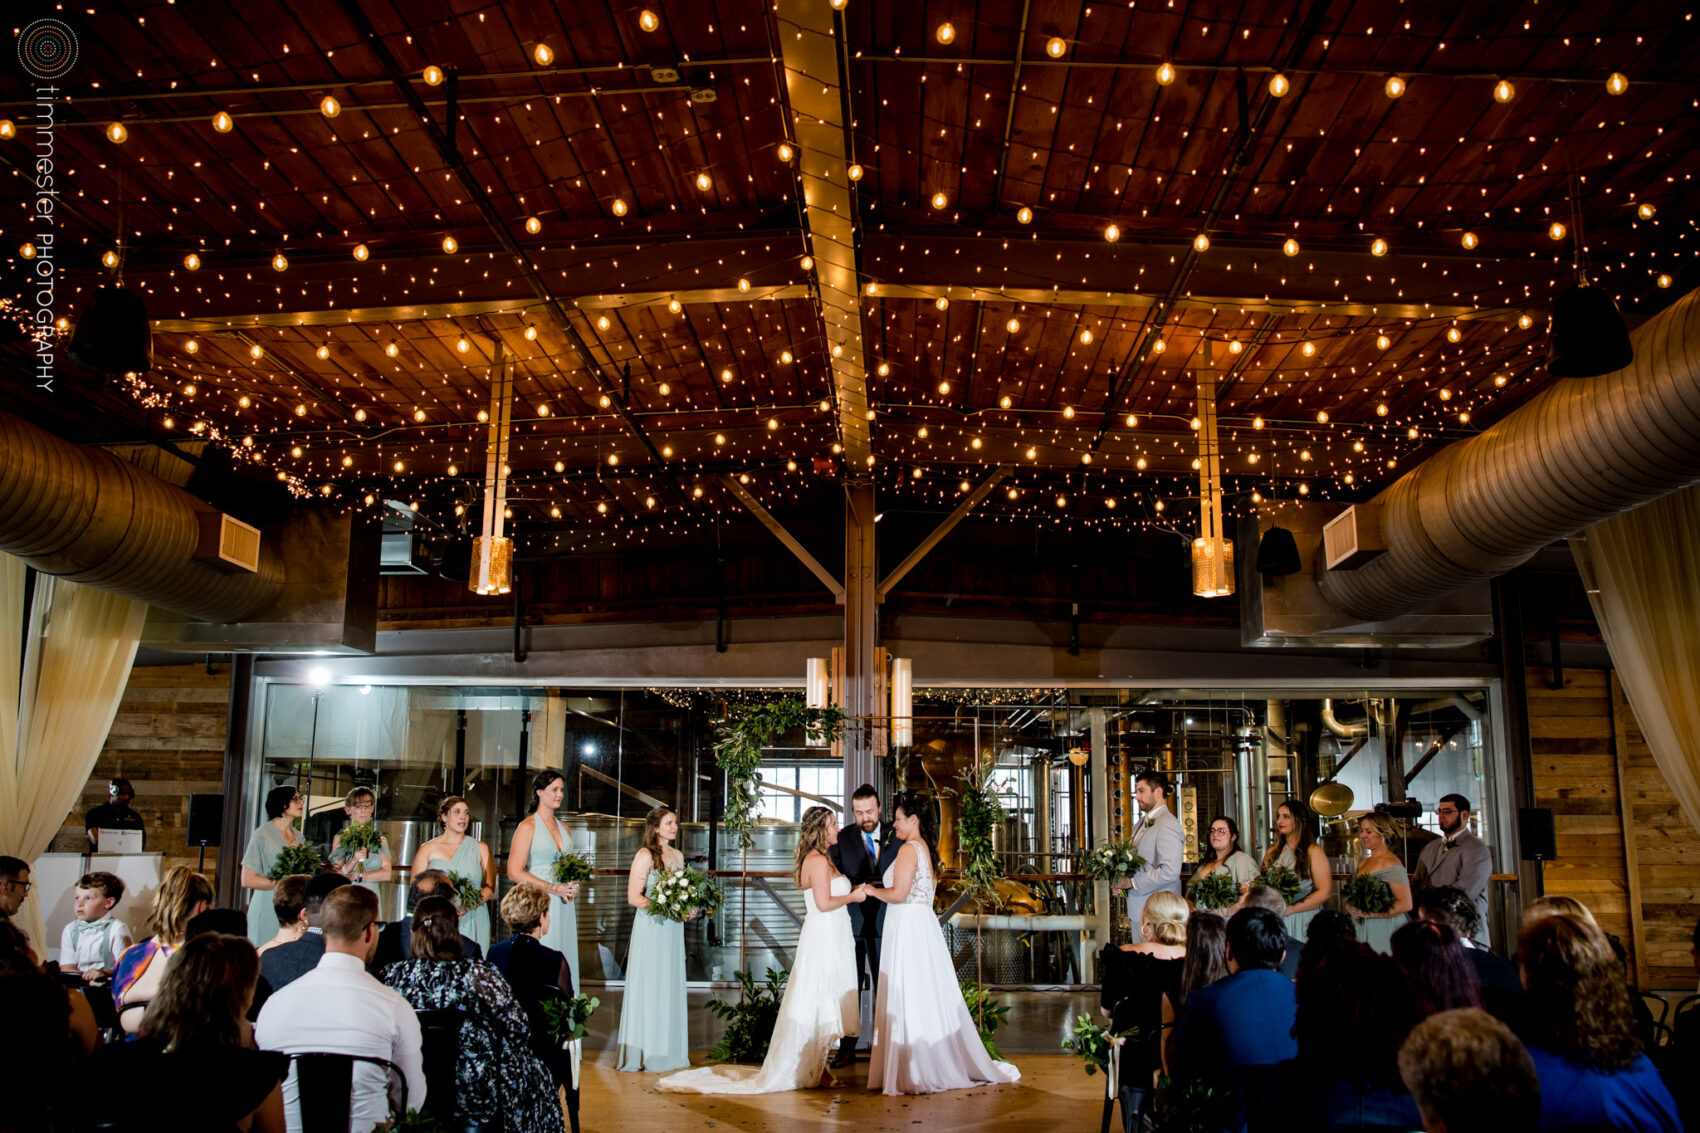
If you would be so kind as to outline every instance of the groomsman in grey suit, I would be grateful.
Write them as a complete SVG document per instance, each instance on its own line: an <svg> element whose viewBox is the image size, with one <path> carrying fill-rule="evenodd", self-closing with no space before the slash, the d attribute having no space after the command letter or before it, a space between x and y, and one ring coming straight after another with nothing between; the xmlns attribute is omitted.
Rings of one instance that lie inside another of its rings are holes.
<svg viewBox="0 0 1700 1133"><path fill-rule="evenodd" d="M1152 769L1140 773L1136 778L1135 800L1142 814L1133 839L1135 851L1148 863L1132 878L1116 883L1115 891L1127 891L1128 915L1134 941L1139 941L1142 910L1146 900L1152 893L1165 890L1181 894L1180 871L1183 849L1182 823L1169 807L1170 783L1165 773Z"/></svg>
<svg viewBox="0 0 1700 1133"><path fill-rule="evenodd" d="M1449 794L1440 799L1436 812L1443 837L1427 844L1420 854L1413 881L1419 904L1423 890L1449 886L1459 888L1473 901L1478 913L1474 940L1485 948L1489 943L1488 920L1488 892L1492 872L1491 849L1467 828L1471 804L1463 795Z"/></svg>

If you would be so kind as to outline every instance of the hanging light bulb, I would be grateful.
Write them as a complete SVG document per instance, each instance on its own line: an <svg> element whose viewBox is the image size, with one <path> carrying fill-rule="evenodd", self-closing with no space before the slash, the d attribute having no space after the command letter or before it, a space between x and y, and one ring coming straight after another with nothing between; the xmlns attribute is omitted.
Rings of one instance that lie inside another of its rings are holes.
<svg viewBox="0 0 1700 1133"><path fill-rule="evenodd" d="M279 252L272 258L271 265L275 271L280 272L287 270L289 263L287 258L283 253Z"/></svg>
<svg viewBox="0 0 1700 1133"><path fill-rule="evenodd" d="M1270 95L1278 98L1286 95L1290 89L1290 82L1284 74L1276 73L1269 79L1268 88Z"/></svg>
<svg viewBox="0 0 1700 1133"><path fill-rule="evenodd" d="M1662 289L1667 289L1671 287L1673 283L1673 279L1671 275L1662 273L1657 277L1656 282L1657 286Z"/></svg>
<svg viewBox="0 0 1700 1133"><path fill-rule="evenodd" d="M330 355L330 348L326 345L320 345L315 352L318 359L322 361L328 359Z"/></svg>
<svg viewBox="0 0 1700 1133"><path fill-rule="evenodd" d="M524 226L527 232L533 235L540 233L542 226L540 218L533 216L528 216L524 223Z"/></svg>
<svg viewBox="0 0 1700 1133"><path fill-rule="evenodd" d="M1470 231L1466 231L1461 236L1460 240L1461 246L1467 250L1473 250L1478 246L1479 240L1476 234Z"/></svg>
<svg viewBox="0 0 1700 1133"><path fill-rule="evenodd" d="M1080 345L1090 345L1094 337L1090 328L1083 328L1080 333L1079 338Z"/></svg>
<svg viewBox="0 0 1700 1133"><path fill-rule="evenodd" d="M535 341L537 334L537 329L535 325L526 325L524 332L524 338L528 341Z"/></svg>
<svg viewBox="0 0 1700 1133"><path fill-rule="evenodd" d="M459 246L456 238L451 235L445 235L441 244L443 252L447 254L453 254L457 251Z"/></svg>
<svg viewBox="0 0 1700 1133"><path fill-rule="evenodd" d="M794 150L788 143L782 143L777 147L776 154L781 162L787 163L791 162L794 156Z"/></svg>
<svg viewBox="0 0 1700 1133"><path fill-rule="evenodd" d="M1169 61L1165 61L1156 68L1155 77L1157 83L1162 86L1170 86L1176 79L1176 70Z"/></svg>
<svg viewBox="0 0 1700 1133"><path fill-rule="evenodd" d="M394 342L389 342L384 349L387 356L393 358L398 356L399 352L399 348L398 344Z"/></svg>
<svg viewBox="0 0 1700 1133"><path fill-rule="evenodd" d="M471 343L464 335L457 340L456 347L457 352L464 354L470 350Z"/></svg>
<svg viewBox="0 0 1700 1133"><path fill-rule="evenodd" d="M322 114L327 118L333 119L339 115L341 111L340 103L332 95L327 95L320 101L319 108Z"/></svg>
<svg viewBox="0 0 1700 1133"><path fill-rule="evenodd" d="M1060 59L1067 52L1067 43L1062 37L1051 37L1046 43L1046 53L1053 59Z"/></svg>
<svg viewBox="0 0 1700 1133"><path fill-rule="evenodd" d="M1568 230L1566 225L1559 221L1555 221L1550 224L1548 231L1549 238L1555 241L1562 241L1567 237Z"/></svg>
<svg viewBox="0 0 1700 1133"><path fill-rule="evenodd" d="M1118 241L1121 234L1119 227L1114 224L1110 224L1104 230L1103 235L1105 240L1112 243Z"/></svg>
<svg viewBox="0 0 1700 1133"><path fill-rule="evenodd" d="M1515 88L1508 80L1500 79L1493 88L1493 96L1496 101L1502 104L1508 103L1515 97Z"/></svg>
<svg viewBox="0 0 1700 1133"><path fill-rule="evenodd" d="M212 117L212 125L215 131L222 134L231 132L234 126L234 120L228 112L221 110Z"/></svg>
<svg viewBox="0 0 1700 1133"><path fill-rule="evenodd" d="M740 277L737 281L737 288L740 293L748 293L752 287L749 279Z"/></svg>
<svg viewBox="0 0 1700 1133"><path fill-rule="evenodd" d="M862 179L864 172L863 167L859 164L851 164L847 169L847 175L849 180L853 182L857 182Z"/></svg>
<svg viewBox="0 0 1700 1133"><path fill-rule="evenodd" d="M1293 238L1289 238L1284 241L1282 248L1284 254L1289 257L1294 257L1298 255L1301 249L1299 243Z"/></svg>
<svg viewBox="0 0 1700 1133"><path fill-rule="evenodd" d="M1306 357L1311 357L1315 355L1316 351L1316 347L1313 342L1307 341L1301 345L1301 353Z"/></svg>
<svg viewBox="0 0 1700 1133"><path fill-rule="evenodd" d="M935 32L935 37L940 45L947 45L953 42L957 31L949 21L939 24Z"/></svg>
<svg viewBox="0 0 1700 1133"><path fill-rule="evenodd" d="M698 190L706 192L710 190L713 184L711 176L708 172L704 171L698 173L695 179L695 184Z"/></svg>
<svg viewBox="0 0 1700 1133"><path fill-rule="evenodd" d="M1392 75L1386 81L1384 89L1388 98L1397 99L1403 96L1407 88L1405 80L1397 75Z"/></svg>
<svg viewBox="0 0 1700 1133"><path fill-rule="evenodd" d="M1013 335L1019 332L1020 328L1020 324L1019 320L1015 318L1010 318L1006 324L1006 329L1009 334Z"/></svg>
<svg viewBox="0 0 1700 1133"><path fill-rule="evenodd" d="M1456 344L1461 340L1462 335L1460 329L1454 326L1449 328L1446 333L1446 337L1449 342Z"/></svg>
<svg viewBox="0 0 1700 1133"><path fill-rule="evenodd" d="M1629 85L1627 76L1619 72L1612 72L1606 81L1606 88L1610 95L1619 95L1625 93Z"/></svg>
<svg viewBox="0 0 1700 1133"><path fill-rule="evenodd" d="M201 258L195 253L191 252L184 257L183 264L186 269L190 271L197 271L201 266Z"/></svg>
<svg viewBox="0 0 1700 1133"><path fill-rule="evenodd" d="M669 301L668 308L671 314L677 315L682 312L682 302L675 298Z"/></svg>
<svg viewBox="0 0 1700 1133"><path fill-rule="evenodd" d="M804 255L800 261L800 268L805 272L813 271L814 263L812 256Z"/></svg>
<svg viewBox="0 0 1700 1133"><path fill-rule="evenodd" d="M111 122L105 132L107 139L115 144L123 144L129 136L127 128L121 122Z"/></svg>
<svg viewBox="0 0 1700 1133"><path fill-rule="evenodd" d="M1370 251L1373 256L1381 257L1386 255L1388 251L1388 245L1384 239L1378 238L1371 243Z"/></svg>
<svg viewBox="0 0 1700 1133"><path fill-rule="evenodd" d="M1376 413L1378 416L1385 417L1389 413L1389 407L1384 403L1379 403L1376 407Z"/></svg>
<svg viewBox="0 0 1700 1133"><path fill-rule="evenodd" d="M646 32L655 32L660 27L660 19L654 11L649 9L645 9L640 12L638 23L641 29Z"/></svg>
<svg viewBox="0 0 1700 1133"><path fill-rule="evenodd" d="M554 60L553 50L545 43L538 43L534 49L533 57L538 66L548 67Z"/></svg>
<svg viewBox="0 0 1700 1133"><path fill-rule="evenodd" d="M1637 214L1640 219L1645 220L1650 220L1655 216L1656 212L1655 206L1649 203L1643 202L1637 206Z"/></svg>
<svg viewBox="0 0 1700 1133"><path fill-rule="evenodd" d="M441 68L433 64L425 67L422 73L423 80L427 85L435 87L442 84L445 78L445 74Z"/></svg>
<svg viewBox="0 0 1700 1133"><path fill-rule="evenodd" d="M940 191L935 193L931 199L932 208L936 210L941 210L947 207L948 199L944 192Z"/></svg>
<svg viewBox="0 0 1700 1133"><path fill-rule="evenodd" d="M192 354L198 352L199 347L198 340L191 338L186 341L185 346L186 351ZM245 394L239 401L246 409L248 400Z"/></svg>
<svg viewBox="0 0 1700 1133"><path fill-rule="evenodd" d="M367 245L362 243L355 246L352 253L354 258L358 261L363 262L369 258L370 251Z"/></svg>
<svg viewBox="0 0 1700 1133"><path fill-rule="evenodd" d="M943 311L948 309L950 302L947 297L941 296L935 299L935 309Z"/></svg>
<svg viewBox="0 0 1700 1133"><path fill-rule="evenodd" d="M1162 354L1166 349L1166 341L1159 337L1153 341L1151 349L1154 354Z"/></svg>
<svg viewBox="0 0 1700 1133"><path fill-rule="evenodd" d="M1200 232L1195 238L1192 243L1194 250L1200 253L1207 251L1210 246L1210 241L1206 233Z"/></svg>
<svg viewBox="0 0 1700 1133"><path fill-rule="evenodd" d="M1024 206L1017 211L1016 218L1019 224L1025 225L1030 224L1034 217L1033 211L1030 207Z"/></svg>
<svg viewBox="0 0 1700 1133"><path fill-rule="evenodd" d="M1378 349L1385 351L1392 345L1391 340L1386 334L1379 334L1375 340L1375 344Z"/></svg>
<svg viewBox="0 0 1700 1133"><path fill-rule="evenodd" d="M263 356L264 350L260 344L256 343L250 346L249 352L252 359L257 360Z"/></svg>
<svg viewBox="0 0 1700 1133"><path fill-rule="evenodd" d="M14 121L10 119L0 118L0 140L12 140L16 135L16 126Z"/></svg>
<svg viewBox="0 0 1700 1133"><path fill-rule="evenodd" d="M115 268L119 262L119 256L117 251L109 250L103 253L101 260L103 266L109 269Z"/></svg>
<svg viewBox="0 0 1700 1133"><path fill-rule="evenodd" d="M1519 316L1517 323L1519 329L1526 330L1530 329L1533 324L1533 317L1525 313Z"/></svg>

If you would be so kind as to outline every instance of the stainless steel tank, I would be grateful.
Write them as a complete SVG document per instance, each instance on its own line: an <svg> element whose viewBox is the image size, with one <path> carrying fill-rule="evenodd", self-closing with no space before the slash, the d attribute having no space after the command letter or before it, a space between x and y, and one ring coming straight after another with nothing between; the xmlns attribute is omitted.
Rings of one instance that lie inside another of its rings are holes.
<svg viewBox="0 0 1700 1133"><path fill-rule="evenodd" d="M791 875L800 827L787 823L762 823L752 831L754 844L746 854L722 837L720 868L727 870L747 869L750 873L777 872L784 876L764 878L770 888L765 889L756 881L741 882L736 876L721 879L726 898L725 908L716 920L720 943L706 951L708 969L701 978L712 978L715 967L729 981L740 968L740 944L744 950L741 968L761 982L768 968L791 969L806 905ZM706 828L702 832L701 852L706 853ZM687 848L692 844L688 826L684 838Z"/></svg>
<svg viewBox="0 0 1700 1133"><path fill-rule="evenodd" d="M411 879L411 865L421 846L442 832L440 824L433 820L378 821L379 831L388 841L397 880L376 885L380 903L380 918L387 921L406 917L406 892ZM483 841L484 823L475 820L469 827L469 834L476 840ZM502 872L498 864L498 876Z"/></svg>

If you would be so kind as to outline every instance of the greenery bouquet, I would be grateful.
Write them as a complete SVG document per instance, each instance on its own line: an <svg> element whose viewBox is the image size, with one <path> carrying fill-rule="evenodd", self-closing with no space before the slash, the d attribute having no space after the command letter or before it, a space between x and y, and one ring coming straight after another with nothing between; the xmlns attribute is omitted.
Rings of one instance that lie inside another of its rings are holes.
<svg viewBox="0 0 1700 1133"><path fill-rule="evenodd" d="M1113 841L1093 849L1086 854L1080 864L1080 872L1090 878L1112 882L1132 876L1146 865L1146 860L1135 851L1131 839L1122 839Z"/></svg>

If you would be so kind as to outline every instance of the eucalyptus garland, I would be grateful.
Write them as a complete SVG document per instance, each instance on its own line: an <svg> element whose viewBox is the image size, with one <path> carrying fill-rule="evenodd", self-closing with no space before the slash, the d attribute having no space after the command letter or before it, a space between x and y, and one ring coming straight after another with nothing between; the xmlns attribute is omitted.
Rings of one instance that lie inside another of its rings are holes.
<svg viewBox="0 0 1700 1133"><path fill-rule="evenodd" d="M1191 896L1197 908L1209 910L1224 909L1232 905L1239 899L1240 891L1231 874L1224 869L1216 869L1206 876L1195 881L1191 887Z"/></svg>
<svg viewBox="0 0 1700 1133"><path fill-rule="evenodd" d="M960 810L957 829L964 886L972 898L989 900L993 905L1002 905L1002 899L996 887L997 880L1005 876L1002 862L993 849L992 833L1004 820L1005 812L1001 801L986 783L992 769L989 762L961 771Z"/></svg>
<svg viewBox="0 0 1700 1133"><path fill-rule="evenodd" d="M1342 886L1342 898L1346 904L1362 913L1378 914L1387 912L1393 908L1395 899L1389 884L1384 880L1371 874L1357 874Z"/></svg>
<svg viewBox="0 0 1700 1133"><path fill-rule="evenodd" d="M830 743L839 738L844 720L841 708L808 708L800 698L790 697L765 703L747 703L730 706L726 720L720 725L714 747L717 765L727 773L727 792L721 822L728 835L736 838L740 849L753 847L753 832L760 791L759 774L763 751L786 732L802 727L808 737Z"/></svg>
<svg viewBox="0 0 1700 1133"><path fill-rule="evenodd" d="M268 874L268 878L274 881L293 875L311 875L319 871L325 863L317 847L311 843L303 842L295 846L287 846L279 851Z"/></svg>

